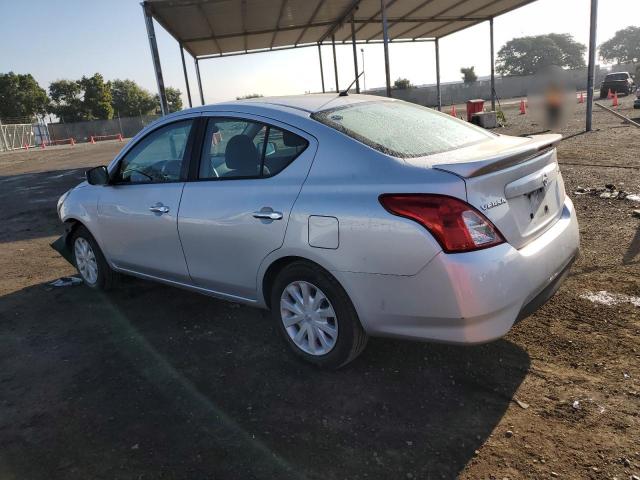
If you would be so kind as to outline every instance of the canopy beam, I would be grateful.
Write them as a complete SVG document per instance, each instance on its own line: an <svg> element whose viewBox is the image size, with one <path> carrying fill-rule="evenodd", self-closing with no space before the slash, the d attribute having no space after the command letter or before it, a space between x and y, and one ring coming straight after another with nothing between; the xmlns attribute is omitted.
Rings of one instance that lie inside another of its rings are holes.
<svg viewBox="0 0 640 480"><path fill-rule="evenodd" d="M322 92L326 94L325 86L322 57L321 45L319 43L318 46L318 51L319 59L320 73L322 88Z"/></svg>
<svg viewBox="0 0 640 480"><path fill-rule="evenodd" d="M158 90L161 112L163 116L169 113L168 110L165 88L162 72L157 45L152 15L146 3L142 3L142 6L151 53L152 59Z"/></svg>
<svg viewBox="0 0 640 480"><path fill-rule="evenodd" d="M185 81L186 90L189 106L191 109L192 107L192 101L190 89L188 76L185 62L184 51L182 44L179 44L181 59L183 70Z"/></svg>
<svg viewBox="0 0 640 480"><path fill-rule="evenodd" d="M200 71L198 58L194 59L195 64L196 74L199 92L201 103L201 105L205 105L202 84Z"/></svg>
<svg viewBox="0 0 640 480"><path fill-rule="evenodd" d="M492 17L489 21L490 31L490 63L491 89L491 108L494 112L496 108L496 101L495 78L495 66L494 43L494 22Z"/></svg>
<svg viewBox="0 0 640 480"><path fill-rule="evenodd" d="M386 6L387 0L381 0L381 8L383 28L383 39L384 51L385 67L386 89L386 96L391 98L390 68L389 61L389 53L388 44L389 40L388 33L388 25L386 11Z"/></svg>
<svg viewBox="0 0 640 480"><path fill-rule="evenodd" d="M360 94L360 87L358 67L357 51L356 42L355 25L352 16L351 25L352 39L352 43L354 63L354 68L356 87L356 93Z"/></svg>
<svg viewBox="0 0 640 480"><path fill-rule="evenodd" d="M440 83L440 64L439 45L439 41L436 37L435 42L435 52L436 74L436 85L437 103L437 107L438 111L442 111L441 81Z"/></svg>
<svg viewBox="0 0 640 480"><path fill-rule="evenodd" d="M590 32L588 58L587 100L586 119L586 131L588 132L592 131L593 102L594 90L595 61L596 45L597 17L598 0L591 0L590 23Z"/></svg>
<svg viewBox="0 0 640 480"><path fill-rule="evenodd" d="M339 92L339 85L338 72L337 61L335 43L335 37L336 36L332 35L332 46L333 54L334 66L335 84L336 92Z"/></svg>

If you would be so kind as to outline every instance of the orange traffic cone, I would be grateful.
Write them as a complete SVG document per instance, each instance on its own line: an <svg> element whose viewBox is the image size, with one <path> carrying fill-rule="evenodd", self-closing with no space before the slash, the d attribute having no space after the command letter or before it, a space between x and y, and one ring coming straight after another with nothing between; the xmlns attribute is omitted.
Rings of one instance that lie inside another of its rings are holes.
<svg viewBox="0 0 640 480"><path fill-rule="evenodd" d="M614 107L618 107L618 96L617 91L616 91L613 97L612 106Z"/></svg>
<svg viewBox="0 0 640 480"><path fill-rule="evenodd" d="M578 103L580 104L584 103L584 97L583 92L580 92L580 97L579 95Z"/></svg>
<svg viewBox="0 0 640 480"><path fill-rule="evenodd" d="M23 145L23 148L27 150L29 150L29 146L28 143L25 142Z"/></svg>
<svg viewBox="0 0 640 480"><path fill-rule="evenodd" d="M122 134L118 134L118 140L121 142L123 142L123 139Z"/></svg>
<svg viewBox="0 0 640 480"><path fill-rule="evenodd" d="M96 143L94 138L92 135L90 138L90 142L91 144L95 144Z"/></svg>
<svg viewBox="0 0 640 480"><path fill-rule="evenodd" d="M521 99L519 110L519 111L521 115L526 114L526 105L524 99Z"/></svg>
<svg viewBox="0 0 640 480"><path fill-rule="evenodd" d="M457 113L455 105L453 105L451 106L450 115L456 117L457 117Z"/></svg>
<svg viewBox="0 0 640 480"><path fill-rule="evenodd" d="M610 88L608 91L607 99L611 99L613 98L613 94Z"/></svg>
<svg viewBox="0 0 640 480"><path fill-rule="evenodd" d="M42 139L41 142L41 149L45 149L46 145L46 143L44 139Z"/></svg>
<svg viewBox="0 0 640 480"><path fill-rule="evenodd" d="M71 146L75 146L75 142L74 138L71 138L70 141Z"/></svg>

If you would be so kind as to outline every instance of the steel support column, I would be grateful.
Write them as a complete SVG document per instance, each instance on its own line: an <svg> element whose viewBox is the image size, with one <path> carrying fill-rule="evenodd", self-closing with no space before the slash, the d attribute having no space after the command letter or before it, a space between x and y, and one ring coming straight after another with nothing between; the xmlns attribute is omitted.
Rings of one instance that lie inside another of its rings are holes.
<svg viewBox="0 0 640 480"><path fill-rule="evenodd" d="M354 67L356 87L356 93L360 94L360 88L358 67L357 52L356 40L355 27L354 17L352 15L351 22L351 27L352 45L353 49Z"/></svg>
<svg viewBox="0 0 640 480"><path fill-rule="evenodd" d="M489 19L490 31L490 40L491 72L491 108L494 112L496 108L496 102L495 79L495 65L494 42L494 21L493 17Z"/></svg>
<svg viewBox="0 0 640 480"><path fill-rule="evenodd" d="M325 93L325 86L323 70L323 66L321 49L321 45L322 44L318 43L318 50L319 58L320 72L322 87L322 92Z"/></svg>
<svg viewBox="0 0 640 480"><path fill-rule="evenodd" d="M588 58L588 77L587 94L586 127L586 132L592 131L593 100L594 90L595 61L596 45L597 17L598 0L591 0L590 25L590 32Z"/></svg>
<svg viewBox="0 0 640 480"><path fill-rule="evenodd" d="M335 35L332 35L332 48L333 52L334 68L335 82L336 92L339 92L339 83L338 76L337 59L336 54L335 39Z"/></svg>
<svg viewBox="0 0 640 480"><path fill-rule="evenodd" d="M388 35L388 27L386 7L387 0L381 0L381 8L383 28L383 35L384 53L385 65L386 87L386 96L391 98L390 68L389 63L389 57L388 44L389 40Z"/></svg>
<svg viewBox="0 0 640 480"><path fill-rule="evenodd" d="M164 83L160 62L152 16L148 5L143 1L142 6L152 58L157 84L161 110L162 115L166 115L168 112L168 108Z"/></svg>
<svg viewBox="0 0 640 480"><path fill-rule="evenodd" d="M185 81L187 96L190 109L191 107L192 109L192 101L189 83L185 61L184 52L184 50L181 44L179 44L182 64Z"/></svg>
<svg viewBox="0 0 640 480"><path fill-rule="evenodd" d="M440 39L436 38L434 44L435 42L435 51L436 73L436 84L437 100L437 104L438 112L442 110L441 84L440 79L440 65L439 44L439 40Z"/></svg>
<svg viewBox="0 0 640 480"><path fill-rule="evenodd" d="M201 103L201 106L205 104L202 85L198 58L194 58L197 80L199 91Z"/></svg>

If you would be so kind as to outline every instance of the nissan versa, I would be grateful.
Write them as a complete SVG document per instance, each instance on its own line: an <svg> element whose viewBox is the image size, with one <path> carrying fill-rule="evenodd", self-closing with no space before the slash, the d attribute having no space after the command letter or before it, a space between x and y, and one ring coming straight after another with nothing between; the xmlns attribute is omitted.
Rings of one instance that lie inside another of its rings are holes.
<svg viewBox="0 0 640 480"><path fill-rule="evenodd" d="M558 288L579 250L578 224L572 203L566 195L556 156L557 134L520 138L494 134L434 110L396 100L360 95L306 95L293 97L265 98L205 106L165 116L135 136L108 167L100 166L87 171L87 180L61 196L57 210L66 234L53 245L75 263L87 287L105 289L113 285L118 274L127 274L171 284L225 299L270 309L284 339L294 353L315 364L335 369L353 360L364 348L369 335L470 344L495 340L549 299Z"/></svg>

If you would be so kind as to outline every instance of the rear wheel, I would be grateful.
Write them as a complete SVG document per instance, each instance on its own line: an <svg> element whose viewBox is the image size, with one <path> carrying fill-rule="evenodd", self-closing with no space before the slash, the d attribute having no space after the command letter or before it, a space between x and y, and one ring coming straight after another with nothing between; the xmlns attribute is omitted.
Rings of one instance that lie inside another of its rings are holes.
<svg viewBox="0 0 640 480"><path fill-rule="evenodd" d="M318 366L335 369L347 364L358 356L366 346L367 336L361 325L354 307L341 285L329 274L319 267L305 262L296 262L286 267L276 278L271 293L271 305L273 317L282 336L295 355Z"/></svg>
<svg viewBox="0 0 640 480"><path fill-rule="evenodd" d="M95 239L84 226L80 226L74 231L71 241L71 247L76 267L85 284L93 289L106 290L112 287L115 283L117 274L110 268Z"/></svg>

